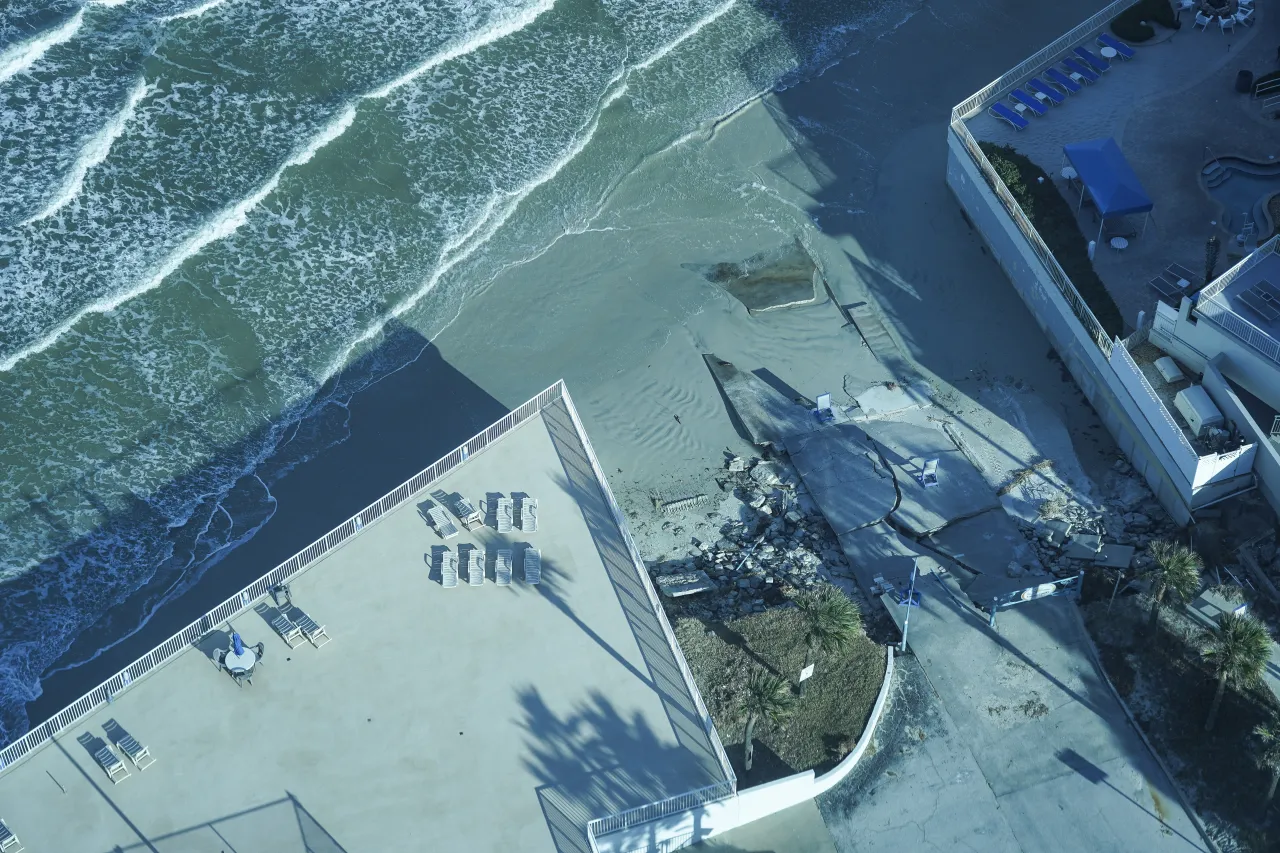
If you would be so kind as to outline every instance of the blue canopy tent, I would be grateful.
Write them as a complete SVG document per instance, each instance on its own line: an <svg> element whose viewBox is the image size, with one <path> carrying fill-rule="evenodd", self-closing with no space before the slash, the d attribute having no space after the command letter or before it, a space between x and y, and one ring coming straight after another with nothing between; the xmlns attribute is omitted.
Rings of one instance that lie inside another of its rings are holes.
<svg viewBox="0 0 1280 853"><path fill-rule="evenodd" d="M1097 206L1100 215L1099 240L1102 233L1102 224L1106 218L1139 213L1148 214L1144 218L1143 233L1153 204L1114 139L1109 137L1064 145L1065 159L1071 163L1081 183L1081 193L1077 214L1082 206L1086 189Z"/></svg>

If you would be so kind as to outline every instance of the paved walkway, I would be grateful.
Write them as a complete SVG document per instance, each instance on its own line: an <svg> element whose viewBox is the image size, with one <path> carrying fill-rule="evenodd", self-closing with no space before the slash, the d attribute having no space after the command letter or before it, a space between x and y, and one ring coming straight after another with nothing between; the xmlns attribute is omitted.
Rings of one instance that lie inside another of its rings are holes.
<svg viewBox="0 0 1280 853"><path fill-rule="evenodd" d="M838 853L816 803L808 801L687 848L696 851L715 851L719 853Z"/></svg>

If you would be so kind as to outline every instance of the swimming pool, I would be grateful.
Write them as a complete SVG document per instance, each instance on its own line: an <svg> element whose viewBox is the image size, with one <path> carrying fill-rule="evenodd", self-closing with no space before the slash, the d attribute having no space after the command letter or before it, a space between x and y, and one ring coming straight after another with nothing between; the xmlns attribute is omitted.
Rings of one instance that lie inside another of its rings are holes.
<svg viewBox="0 0 1280 853"><path fill-rule="evenodd" d="M1265 212L1266 204L1271 196L1280 191L1280 161L1257 162L1235 157L1221 157L1211 161L1202 168L1201 181L1206 190L1223 207L1220 220L1225 228L1232 233L1241 233L1247 222L1255 221L1255 236L1267 237L1274 226Z"/></svg>

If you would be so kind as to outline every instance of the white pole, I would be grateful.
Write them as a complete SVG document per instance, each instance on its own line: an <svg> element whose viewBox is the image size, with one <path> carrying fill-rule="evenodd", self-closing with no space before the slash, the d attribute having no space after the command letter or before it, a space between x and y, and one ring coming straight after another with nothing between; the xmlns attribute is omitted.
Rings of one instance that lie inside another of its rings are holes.
<svg viewBox="0 0 1280 853"><path fill-rule="evenodd" d="M901 652L905 653L907 649L907 636L909 624L909 618L914 599L914 590L916 579L917 569L917 565L913 563L909 589L907 598L906 613L904 617L903 632L901 647Z"/></svg>

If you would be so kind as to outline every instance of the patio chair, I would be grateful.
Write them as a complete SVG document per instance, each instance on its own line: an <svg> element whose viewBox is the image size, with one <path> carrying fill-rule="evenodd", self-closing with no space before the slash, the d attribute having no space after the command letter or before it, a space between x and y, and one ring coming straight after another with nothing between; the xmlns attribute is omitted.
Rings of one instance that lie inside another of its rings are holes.
<svg viewBox="0 0 1280 853"><path fill-rule="evenodd" d="M1195 7L1196 3L1195 0L1178 0L1175 5L1178 12L1190 10Z"/></svg>
<svg viewBox="0 0 1280 853"><path fill-rule="evenodd" d="M460 496L456 504L455 510L462 524L466 529L470 530L483 525L483 516L474 506L469 500Z"/></svg>
<svg viewBox="0 0 1280 853"><path fill-rule="evenodd" d="M1221 30L1224 34L1229 31L1233 32L1236 19L1234 16L1223 15L1217 19Z"/></svg>
<svg viewBox="0 0 1280 853"><path fill-rule="evenodd" d="M0 818L0 850L4 853L21 853L24 849L18 838L9 828L4 820Z"/></svg>
<svg viewBox="0 0 1280 853"><path fill-rule="evenodd" d="M1245 25L1252 26L1254 22L1253 21L1254 9L1250 8L1246 8L1242 5L1235 16L1235 21L1240 24Z"/></svg>
<svg viewBox="0 0 1280 853"><path fill-rule="evenodd" d="M1110 64L1104 59L1098 56L1084 46L1078 46L1073 49L1073 53L1083 62L1093 70L1100 74L1104 73L1109 70Z"/></svg>
<svg viewBox="0 0 1280 853"><path fill-rule="evenodd" d="M1193 29L1198 26L1207 31L1207 27L1213 21L1210 17L1199 11L1197 11L1193 25Z"/></svg>
<svg viewBox="0 0 1280 853"><path fill-rule="evenodd" d="M500 586L507 586L511 584L512 578L512 550L508 549L501 549L496 552L495 571L495 583Z"/></svg>
<svg viewBox="0 0 1280 853"><path fill-rule="evenodd" d="M290 614L293 620L299 627L302 633L310 643L318 649L331 639L327 633L325 627L316 622L304 612L295 606Z"/></svg>
<svg viewBox="0 0 1280 853"><path fill-rule="evenodd" d="M507 497L497 499L496 524L496 528L499 533L510 533L514 528L514 504L511 498Z"/></svg>
<svg viewBox="0 0 1280 853"><path fill-rule="evenodd" d="M1082 89L1082 85L1078 82L1072 79L1061 70L1057 68L1049 68L1044 71L1044 75L1052 83L1058 86L1069 95L1079 93Z"/></svg>
<svg viewBox="0 0 1280 853"><path fill-rule="evenodd" d="M469 553L468 558L468 583L472 586L483 586L485 575L484 557L483 551L477 548L473 548Z"/></svg>
<svg viewBox="0 0 1280 853"><path fill-rule="evenodd" d="M459 534L459 532L456 526L440 506L433 506L428 511L428 515L434 525L438 535L443 539L448 539Z"/></svg>
<svg viewBox="0 0 1280 853"><path fill-rule="evenodd" d="M1021 111L1022 108L1029 110L1038 116L1044 116L1049 110L1038 100L1020 88L1016 88L1011 91L1010 96L1015 103L1015 110Z"/></svg>
<svg viewBox="0 0 1280 853"><path fill-rule="evenodd" d="M295 648L294 641L302 639L302 630L283 613L281 613L272 620L272 626L286 643L290 649ZM225 650L221 653L225 656Z"/></svg>
<svg viewBox="0 0 1280 853"><path fill-rule="evenodd" d="M1108 33L1104 32L1098 35L1097 39L1097 43L1104 47L1109 47L1115 50L1117 54L1122 60L1127 61L1135 57L1136 53L1133 48Z"/></svg>
<svg viewBox="0 0 1280 853"><path fill-rule="evenodd" d="M1003 103L995 103L987 110L991 115L1004 121L1011 125L1015 130L1020 131L1028 126L1030 122Z"/></svg>
<svg viewBox="0 0 1280 853"><path fill-rule="evenodd" d="M221 671L225 666L224 662L227 651L224 649L218 649L214 651L213 659L219 671Z"/></svg>
<svg viewBox="0 0 1280 853"><path fill-rule="evenodd" d="M520 529L525 533L537 532L538 528L538 518L537 514L538 502L536 499L525 497L521 499L520 508Z"/></svg>
<svg viewBox="0 0 1280 853"><path fill-rule="evenodd" d="M1066 102L1066 96L1056 88L1045 83L1037 77L1033 77L1028 80L1027 85L1032 91L1036 98L1043 103L1046 101L1056 106L1061 105Z"/></svg>
<svg viewBox="0 0 1280 853"><path fill-rule="evenodd" d="M108 775L109 779L115 784L131 775L123 762L112 750L109 746L103 745L94 755L96 760Z"/></svg>
<svg viewBox="0 0 1280 853"><path fill-rule="evenodd" d="M540 550L533 548L527 548L524 554L524 574L526 583L536 585L540 583Z"/></svg>
<svg viewBox="0 0 1280 853"><path fill-rule="evenodd" d="M144 770L156 761L149 752L148 747L142 745L119 725L113 718L104 722L104 730L109 738L132 762L140 770Z"/></svg>
<svg viewBox="0 0 1280 853"><path fill-rule="evenodd" d="M441 554L441 582L443 588L455 588L458 584L458 573L454 555L452 551L446 551Z"/></svg>
<svg viewBox="0 0 1280 853"><path fill-rule="evenodd" d="M1100 75L1077 59L1069 57L1062 61L1063 67L1067 69L1072 79L1078 82L1082 81L1091 84L1095 83L1100 79Z"/></svg>

